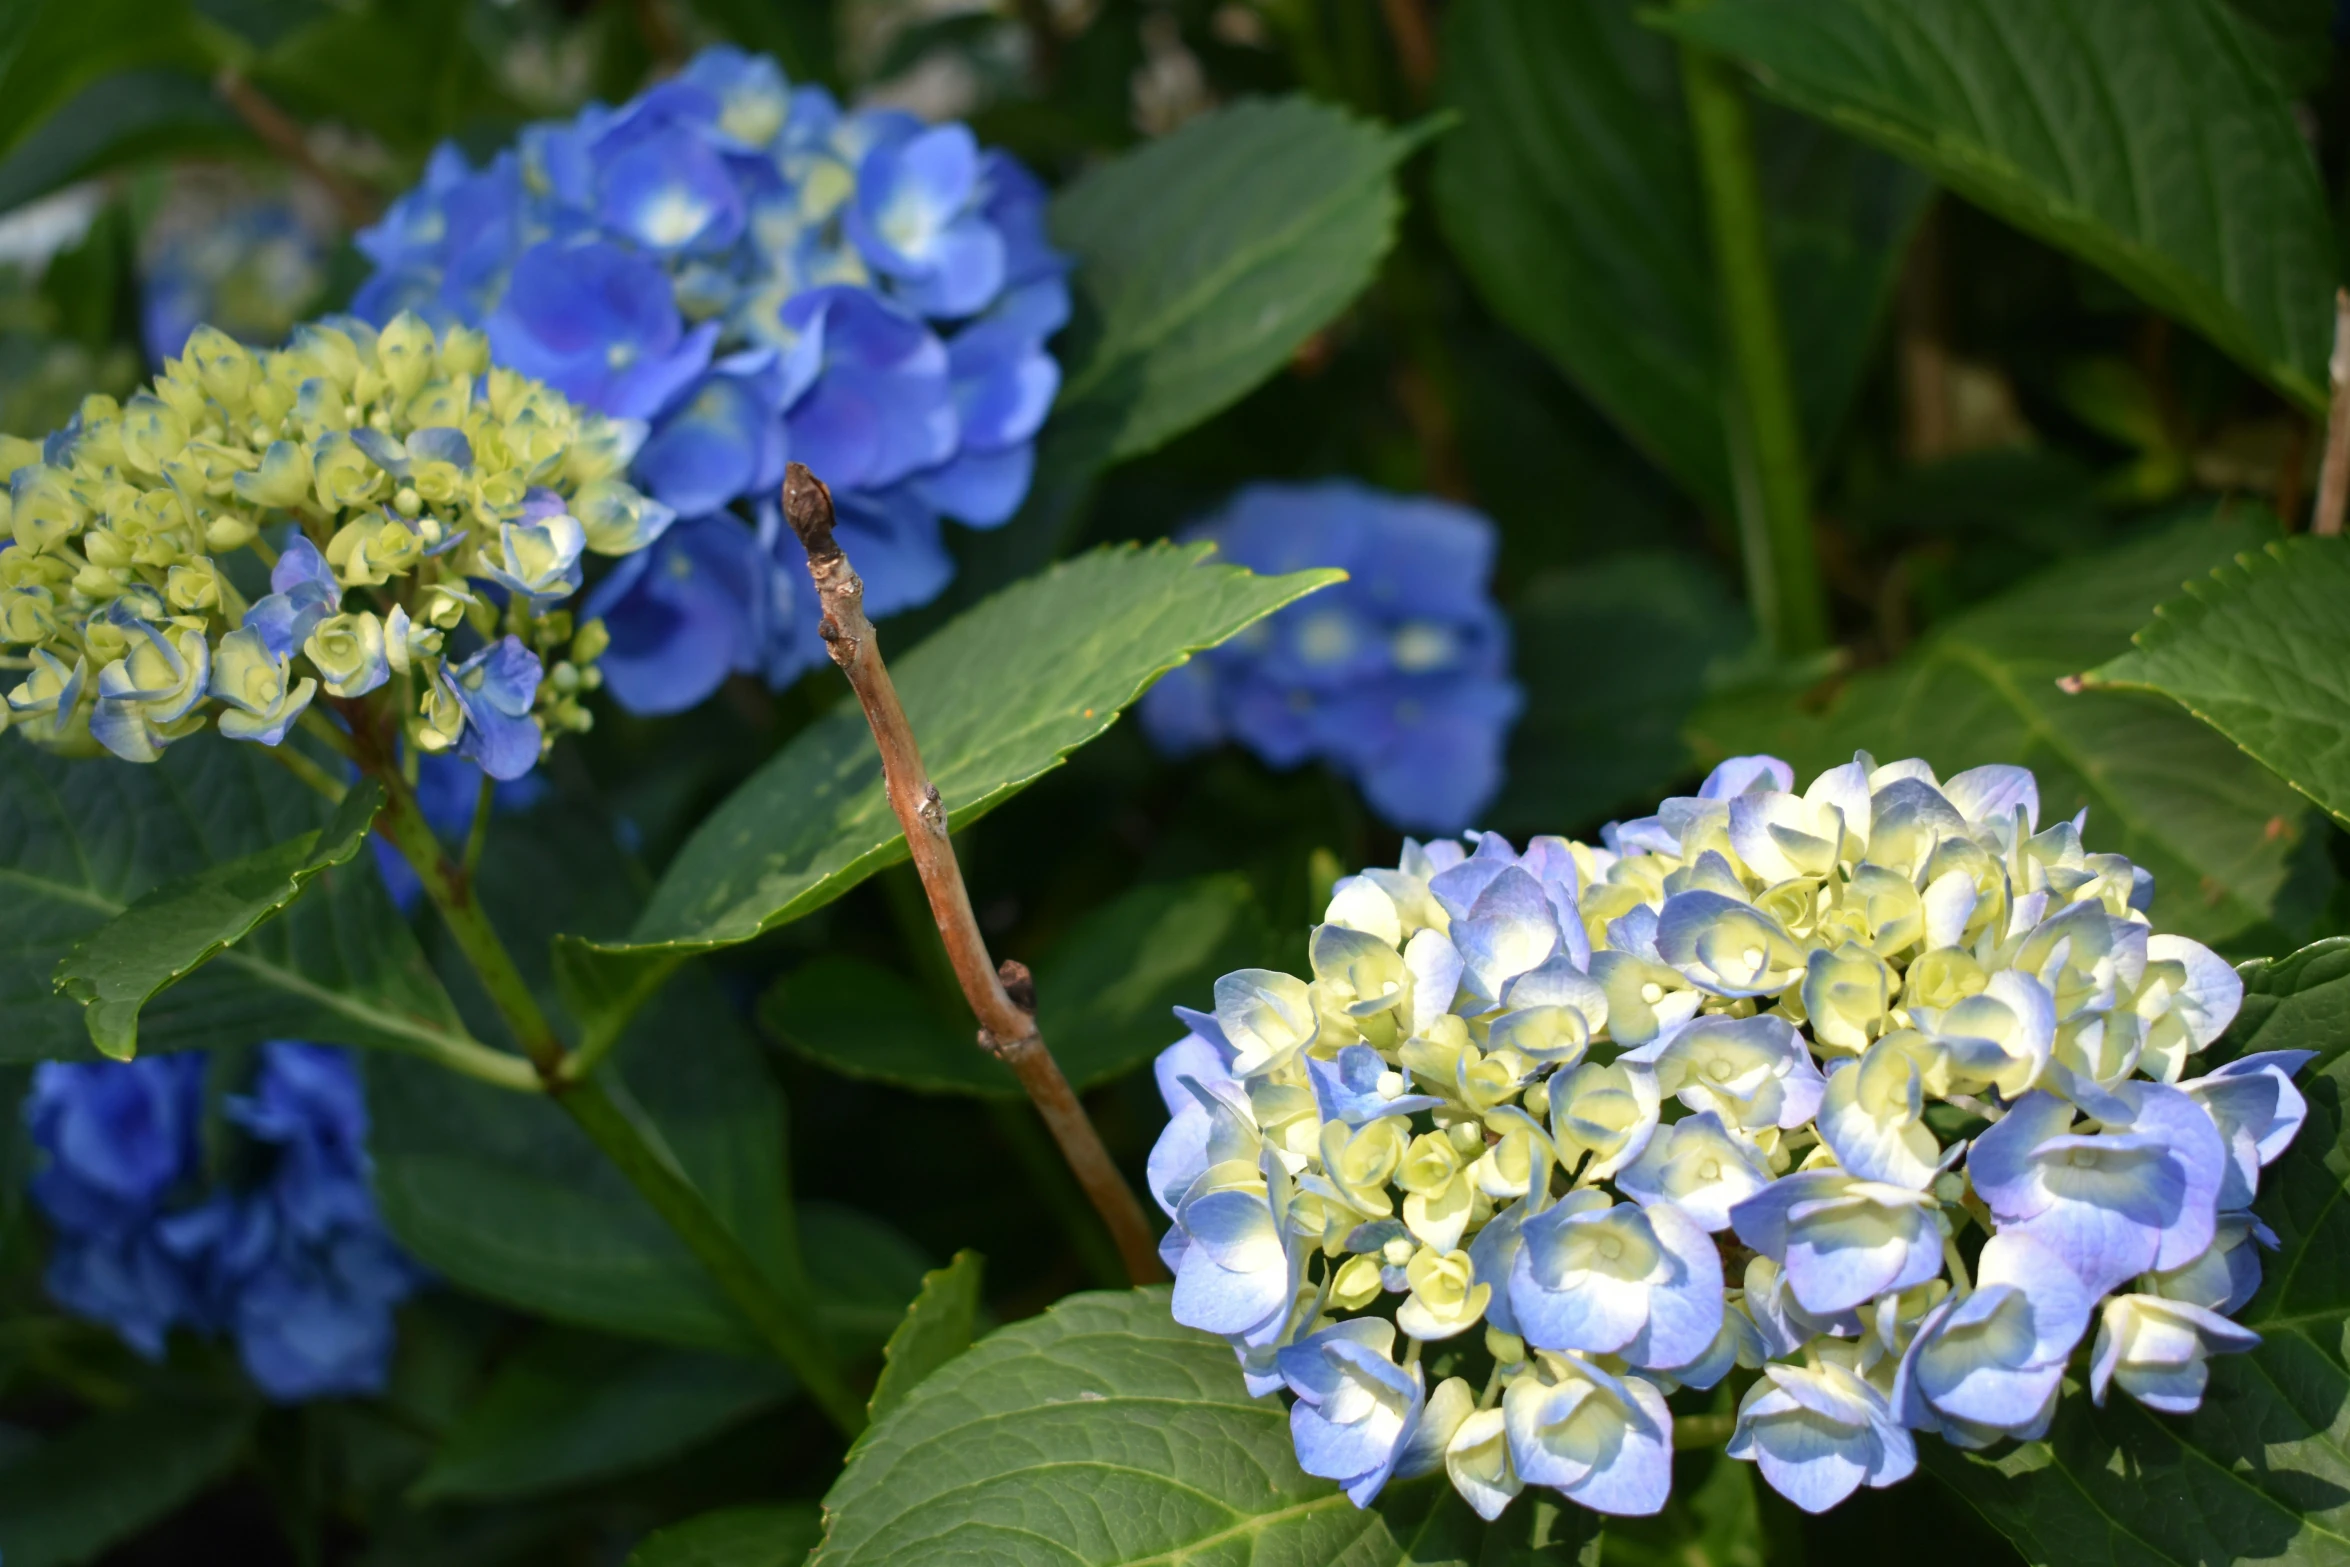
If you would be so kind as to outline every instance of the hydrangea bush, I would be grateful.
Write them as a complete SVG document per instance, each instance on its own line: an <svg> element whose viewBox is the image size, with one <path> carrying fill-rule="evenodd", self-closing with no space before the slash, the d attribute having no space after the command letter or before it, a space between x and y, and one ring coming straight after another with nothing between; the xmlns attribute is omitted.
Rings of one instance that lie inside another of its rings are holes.
<svg viewBox="0 0 2350 1567"><path fill-rule="evenodd" d="M2151 877L2121 856L2087 849L2085 816L2044 826L2031 773L1993 765L1941 780L1920 760L1879 765L1865 754L1808 782L1770 756L1737 757L1650 817L1609 826L1599 846L1538 836L1521 853L1496 834L1407 845L1399 865L1342 879L1309 942L1310 979L1265 969L1229 973L1156 1068L1171 1118L1150 1159L1150 1190L1174 1222L1165 1242L1176 1320L1229 1339L1253 1393L1287 1390L1298 1461L1366 1507L1388 1481L1440 1470L1483 1518L1537 1485L1603 1514L1654 1514L1669 1497L1674 1423L1666 1395L1754 1369L1727 1449L1807 1512L1911 1475L1920 1433L1969 1449L2046 1434L2075 1351L2095 1328L2086 1381L2098 1404L2118 1392L2171 1414L2198 1407L2210 1357L2258 1342L2227 1316L2253 1295L2270 1235L2249 1204L2307 1112L2291 1076L2311 1051L2258 1052L2205 1072L2196 1059L2237 1013L2241 980L2203 944L2150 928ZM1442 1373L1466 1343L1491 1364L1482 1380Z"/></svg>
<svg viewBox="0 0 2350 1567"><path fill-rule="evenodd" d="M286 350L253 352L213 328L199 328L151 386L123 403L92 396L71 424L42 442L0 437L11 547L0 551L0 645L23 658L31 671L6 696L7 723L28 741L71 755L102 749L128 762L153 763L170 744L212 724L227 738L278 747L321 697L350 700L392 690L406 742L424 754L456 753L499 780L529 773L554 736L592 723L581 696L597 685L606 632L563 607L580 587L587 554L631 555L659 536L674 515L627 483L623 471L645 435L642 424L587 411L515 372L489 366L487 339L466 327L439 333L411 314L381 329L347 317L305 326Z"/></svg>
<svg viewBox="0 0 2350 1567"><path fill-rule="evenodd" d="M928 602L953 575L941 521L988 528L1008 521L1029 488L1036 437L1060 382L1047 342L1070 314L1064 260L1045 238L1043 187L1011 156L982 148L963 124L927 126L902 110L844 110L823 87L789 85L772 60L717 46L620 108L593 105L569 122L536 124L479 170L444 145L421 183L358 240L375 269L353 307L379 322L401 310L484 330L494 362L538 379L587 409L651 424L632 469L640 488L687 520L644 556L597 585L587 607L611 628L607 671L615 697L637 713L670 713L698 704L731 672L757 673L780 687L823 658L803 555L774 507L785 462L796 459L827 476L874 615Z"/></svg>
<svg viewBox="0 0 2350 1567"><path fill-rule="evenodd" d="M2330 1560L2348 1538L2349 764L2348 416L2325 417L2349 108L2305 7L2063 0L1786 0L948 6L666 0L265 7L75 0L0 53L0 428L0 502L0 1002L0 1552L10 1567L118 1559L1114 1567L1188 1561L1787 1566L1890 1538L1912 1567L2168 1557L2216 1566Z"/></svg>

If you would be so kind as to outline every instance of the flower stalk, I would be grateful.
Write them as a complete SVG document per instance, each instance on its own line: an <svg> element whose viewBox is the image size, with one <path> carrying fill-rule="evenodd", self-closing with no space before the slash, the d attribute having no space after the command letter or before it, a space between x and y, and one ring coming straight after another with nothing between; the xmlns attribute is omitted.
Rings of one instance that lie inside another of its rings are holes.
<svg viewBox="0 0 2350 1567"><path fill-rule="evenodd" d="M1742 555L1750 601L1768 644L1782 657L1814 651L1830 643L1824 584L1812 529L1808 470L1767 243L1749 106L1730 65L1700 49L1681 47L1682 77L1707 206L1723 338L1729 361L1724 414Z"/></svg>
<svg viewBox="0 0 2350 1567"><path fill-rule="evenodd" d="M802 464L789 465L783 489L783 512L806 550L810 574L823 610L821 639L857 695L881 755L885 791L904 832L936 926L961 989L980 1026L979 1043L1011 1068L1050 1130L1071 1170L1108 1228L1133 1283L1152 1283L1166 1277L1144 1212L1037 1030L1032 979L1023 964L993 964L976 921L953 847L944 802L925 772L915 739L863 608L863 585L835 538L831 491Z"/></svg>

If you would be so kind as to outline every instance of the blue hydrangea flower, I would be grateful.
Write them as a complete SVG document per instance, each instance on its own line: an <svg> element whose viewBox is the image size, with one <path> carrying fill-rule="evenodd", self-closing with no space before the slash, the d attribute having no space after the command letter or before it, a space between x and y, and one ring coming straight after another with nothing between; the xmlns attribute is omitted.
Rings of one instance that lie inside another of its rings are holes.
<svg viewBox="0 0 2350 1567"><path fill-rule="evenodd" d="M953 575L941 523L994 527L1010 518L1029 488L1035 439L1059 386L1046 343L1068 318L1067 264L1045 238L1043 188L1012 158L980 146L963 125L926 126L897 110L844 111L822 88L791 88L772 61L717 47L623 106L592 105L569 122L535 125L478 171L450 147L357 244L376 268L354 299L358 313L382 321L401 310L486 328L494 357L605 413L650 423L630 473L637 487L700 528L657 563L618 572L597 587L590 612L605 614L633 669L610 686L625 707L650 714L687 708L734 672L786 683L824 656L798 545L770 500L787 458L808 463L832 488L873 615L930 601ZM680 581L755 550L765 559L715 585Z"/></svg>
<svg viewBox="0 0 2350 1567"><path fill-rule="evenodd" d="M1431 498L1397 496L1344 480L1303 485L1252 484L1186 537L1213 539L1224 557L1263 573L1339 565L1349 577L1171 672L1146 696L1141 709L1145 728L1162 750L1181 756L1234 738L1276 768L1322 759L1356 781L1375 811L1406 828L1458 831L1491 801L1501 782L1505 739L1523 701L1510 677L1508 624L1489 594L1495 530L1477 514Z"/></svg>
<svg viewBox="0 0 2350 1567"><path fill-rule="evenodd" d="M508 781L520 778L538 763L544 734L531 709L544 671L539 659L516 636L509 635L487 646L449 670L450 687L465 719L456 752L494 779Z"/></svg>
<svg viewBox="0 0 2350 1567"><path fill-rule="evenodd" d="M175 1326L233 1337L247 1371L266 1395L281 1402L381 1391L394 1341L393 1313L422 1277L383 1230L367 1180L366 1113L358 1077L346 1053L333 1047L274 1041L260 1047L250 1091L224 1100L223 1117L243 1138L259 1178L233 1185L205 1186L202 1125L206 1059L196 1054L149 1057L126 1063L46 1063L37 1069L25 1113L43 1161L30 1190L53 1232L47 1288L65 1309L111 1326L140 1353L155 1359Z"/></svg>

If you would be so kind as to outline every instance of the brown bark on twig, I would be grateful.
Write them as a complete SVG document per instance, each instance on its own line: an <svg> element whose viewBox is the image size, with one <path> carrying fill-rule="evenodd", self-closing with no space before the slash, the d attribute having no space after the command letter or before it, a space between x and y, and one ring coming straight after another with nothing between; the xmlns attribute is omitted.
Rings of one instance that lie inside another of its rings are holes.
<svg viewBox="0 0 2350 1567"><path fill-rule="evenodd" d="M2331 397L2325 445L2312 532L2321 535L2339 535L2343 528L2345 503L2350 497L2350 289L2337 289L2334 345L2329 368Z"/></svg>
<svg viewBox="0 0 2350 1567"><path fill-rule="evenodd" d="M1424 0L1383 0L1384 17L1394 46L1398 64L1415 100L1424 102L1434 87L1439 71L1439 58L1436 34Z"/></svg>
<svg viewBox="0 0 2350 1567"><path fill-rule="evenodd" d="M321 162L310 147L303 127L232 68L225 68L215 77L214 89L256 137L276 155L322 187L347 225L355 230L373 222L381 210L377 194Z"/></svg>
<svg viewBox="0 0 2350 1567"><path fill-rule="evenodd" d="M882 759L885 791L905 834L934 919L955 975L980 1026L979 1043L1011 1068L1046 1123L1076 1178L1111 1233L1130 1277L1139 1285L1166 1277L1144 1211L1036 1029L1033 982L1024 966L1008 961L999 969L988 956L957 861L941 796L930 781L862 604L863 585L833 535L834 507L828 488L800 463L788 467L783 494L784 514L803 544L823 612L820 635L860 701Z"/></svg>

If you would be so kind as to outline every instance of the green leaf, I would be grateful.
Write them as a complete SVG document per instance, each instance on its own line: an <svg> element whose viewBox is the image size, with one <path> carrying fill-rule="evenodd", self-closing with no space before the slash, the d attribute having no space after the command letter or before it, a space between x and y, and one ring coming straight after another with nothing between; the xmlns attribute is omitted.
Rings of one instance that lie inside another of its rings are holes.
<svg viewBox="0 0 2350 1567"><path fill-rule="evenodd" d="M2254 960L2239 967L2245 986L2244 1002L2223 1041L2214 1045L2213 1063L2255 1052L2303 1049L2315 1051L2317 1059L2304 1070L2304 1077L2323 1070L2350 1049L2350 937L2333 937L2311 944L2283 958Z"/></svg>
<svg viewBox="0 0 2350 1567"><path fill-rule="evenodd" d="M11 1567L60 1567L89 1560L170 1513L227 1473L241 1450L254 1413L248 1406L150 1396L122 1409L90 1418L0 1467L0 1558Z"/></svg>
<svg viewBox="0 0 2350 1567"><path fill-rule="evenodd" d="M241 940L293 903L321 872L354 858L383 799L381 787L371 781L351 787L324 828L160 886L81 939L57 967L55 986L83 1004L90 1038L99 1052L122 1061L136 1056L138 1014L152 997Z"/></svg>
<svg viewBox="0 0 2350 1567"><path fill-rule="evenodd" d="M93 80L133 66L171 64L202 71L210 61L192 14L182 0L15 0L0 10L0 153L10 152L57 109Z"/></svg>
<svg viewBox="0 0 2350 1567"><path fill-rule="evenodd" d="M648 1535L628 1558L627 1567L799 1567L821 1536L822 1524L818 1509L806 1503L780 1506L725 1508Z"/></svg>
<svg viewBox="0 0 2350 1567"><path fill-rule="evenodd" d="M1596 1564L1597 1518L1529 1495L1488 1532L1441 1478L1390 1487L1373 1510L1357 1510L1331 1482L1306 1477L1296 1466L1283 1400L1249 1398L1229 1347L1172 1321L1164 1288L1070 1296L1043 1314L1003 1329L932 1374L861 1438L826 1501L828 1532L810 1567L890 1567L956 1560L1080 1567L1184 1561L1310 1567L1343 1561L1350 1567Z"/></svg>
<svg viewBox="0 0 2350 1567"><path fill-rule="evenodd" d="M416 157L472 120L519 118L520 110L499 88L496 73L475 42L465 0L363 0L357 4L315 7L315 19L278 39L248 68L255 85L282 108L304 122L333 121L371 132L396 151Z"/></svg>
<svg viewBox="0 0 2350 1567"><path fill-rule="evenodd" d="M501 1365L485 1390L448 1431L413 1493L418 1500L502 1498L540 1493L638 1469L674 1456L790 1396L797 1384L785 1368L699 1352L664 1348L560 1328L542 1332Z"/></svg>
<svg viewBox="0 0 2350 1567"><path fill-rule="evenodd" d="M948 1267L925 1274L921 1289L884 1349L884 1366L867 1406L875 1422L903 1401L917 1384L972 1346L981 1299L983 1262L977 1251L958 1251Z"/></svg>
<svg viewBox="0 0 2350 1567"><path fill-rule="evenodd" d="M1446 36L1445 94L1463 120L1437 151L1435 190L1438 214L1450 243L1497 315L1538 346L1652 459L1706 504L1727 512L1734 502L1720 397L1725 371L1695 157L1672 44L1635 23L1636 0L1481 0L1453 6ZM1765 114L1756 127L1774 269L1802 419L1815 457L1826 450L1858 385L1907 240L1931 193L1931 184L1900 164L1788 114Z"/></svg>
<svg viewBox="0 0 2350 1567"><path fill-rule="evenodd" d="M2177 701L2340 820L2350 822L2350 540L2303 536L2273 543L2186 585L2186 596L2156 606L2154 620L2133 636L2134 648L2082 677L2091 686L2153 691Z"/></svg>
<svg viewBox="0 0 2350 1567"><path fill-rule="evenodd" d="M1921 755L1944 775L1987 762L2025 764L2039 776L2044 823L2090 808L2089 839L2094 848L2126 854L2156 876L2155 924L2215 943L2271 922L2291 928L2313 915L2329 873L2293 851L2310 828L2308 808L2290 789L2171 704L2128 692L2066 693L2056 682L2120 649L2154 602L2269 535L2267 525L2224 515L2185 521L2106 554L2070 559L1998 599L1948 620L1889 667L1853 677L1817 714L1770 694L1731 695L1710 703L1692 723L1699 750L1708 758L1762 750L1785 757L1806 777L1866 749L1883 761Z"/></svg>
<svg viewBox="0 0 2350 1567"><path fill-rule="evenodd" d="M1294 95L1276 100L1243 100L1089 171L1056 197L1049 219L1054 240L1076 258L1074 323L1059 349L1064 380L1053 423L1096 431L1105 460L1142 454L1228 406L1283 365L1299 344L1330 321L1367 286L1392 239L1401 204L1392 171L1419 141Z"/></svg>
<svg viewBox="0 0 2350 1567"><path fill-rule="evenodd" d="M2251 1353L2215 1357L2199 1412L2179 1418L2151 1412L2117 1388L2100 1411L2076 1388L2068 1389L2049 1437L1992 1458L1965 1455L1936 1443L1919 1444L1934 1470L1962 1493L2038 1567L2066 1567L2088 1561L2188 1567L2244 1561L2312 1567L2350 1559L2350 1200L2350 1052L2350 943L2336 938L2274 963L2245 964L2246 1007L2213 1054L2215 1061L2247 1050L2323 1046L2328 1054L2299 1074L2310 1115L2291 1148L2264 1172L2255 1210L2275 1231L2282 1247L2261 1257L2264 1285L2238 1318L2264 1338Z"/></svg>
<svg viewBox="0 0 2350 1567"><path fill-rule="evenodd" d="M1565 834L1621 810L1639 815L1693 766L1682 730L1707 691L1709 672L1749 649L1753 625L1736 597L1713 571L1686 554L1628 554L1533 581L1512 608L1517 668L1529 702L1511 737L1510 762L1502 796L1488 815L1497 831Z"/></svg>
<svg viewBox="0 0 2350 1567"><path fill-rule="evenodd" d="M560 1107L542 1096L501 1092L416 1063L369 1060L374 1180L386 1220L405 1244L445 1277L482 1294L564 1322L631 1337L764 1359L770 1352L678 1237ZM748 1253L785 1283L794 1246L805 1249L828 1326L876 1350L895 1326L927 1262L879 1222L828 1208L801 1214L792 1205L785 1101L766 1063L707 973L692 973L635 1022L597 1074L626 1110L640 1115ZM594 938L626 929L641 902L637 873L620 852L609 823L585 809L557 801L525 815L493 821L476 886L525 977L545 999L554 987L548 945L558 923ZM488 1014L489 1003L451 955L452 983L469 1015Z"/></svg>
<svg viewBox="0 0 2350 1567"><path fill-rule="evenodd" d="M2309 410L2323 411L2336 263L2324 198L2311 152L2244 25L2217 0L1713 0L1656 16L1657 25L1693 42L1747 60L1766 93L1908 160L1999 217L2105 270L2157 309L2187 324Z"/></svg>
<svg viewBox="0 0 2350 1567"><path fill-rule="evenodd" d="M376 1056L367 1060L376 1190L387 1222L411 1252L459 1284L523 1309L606 1332L759 1358L768 1351L681 1241L557 1105L474 1083L419 1062ZM691 1179L755 1258L778 1267L792 1239L783 1096L709 981L699 976L666 992L640 1020L600 1074L617 1093L633 1083L644 1112ZM916 1288L922 1263L876 1221L822 1209L800 1214L800 1238L831 1326L877 1347Z"/></svg>
<svg viewBox="0 0 2350 1567"><path fill-rule="evenodd" d="M1170 1013L1176 1004L1204 1006L1216 977L1268 961L1275 942L1246 877L1221 874L1188 881L1135 887L1085 919L1035 965L1040 1032L1071 1083L1081 1092L1127 1074L1169 1044L1178 1032ZM837 1072L924 1091L1012 1099L1025 1096L1009 1070L976 1044L976 1026L965 1011L945 1016L906 978L867 960L826 953L804 964L776 984L761 1002L760 1018L773 1033L804 1055Z"/></svg>
<svg viewBox="0 0 2350 1567"><path fill-rule="evenodd" d="M10 210L68 185L160 154L187 155L251 150L254 139L206 81L184 71L157 67L116 72L89 83L56 109L0 160L0 210Z"/></svg>
<svg viewBox="0 0 2350 1567"><path fill-rule="evenodd" d="M1060 764L1069 752L1098 736L1163 673L1341 574L1323 569L1267 578L1207 559L1210 547L1161 544L1095 550L1009 588L950 623L893 664L893 679L930 774L955 825L963 827ZM625 943L561 943L557 958L576 1013L609 1027L686 955L745 941L820 907L907 852L882 787L879 757L861 711L852 700L804 731L710 815L669 866Z"/></svg>
<svg viewBox="0 0 2350 1567"><path fill-rule="evenodd" d="M76 946L157 889L327 827L330 808L252 747L207 734L180 741L151 767L113 760L65 761L0 736L0 1060L83 1058L93 1054L80 1007L55 993L52 976ZM152 1001L139 1017L139 1046L150 1051L246 1044L265 1037L300 1038L428 1054L477 1049L370 866L360 863L326 871L312 893Z"/></svg>

